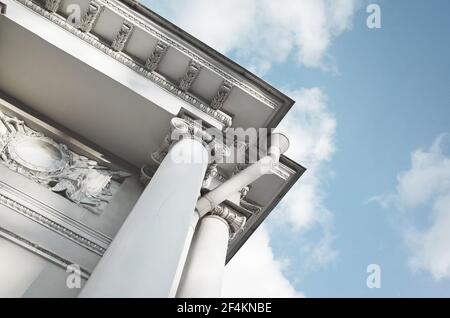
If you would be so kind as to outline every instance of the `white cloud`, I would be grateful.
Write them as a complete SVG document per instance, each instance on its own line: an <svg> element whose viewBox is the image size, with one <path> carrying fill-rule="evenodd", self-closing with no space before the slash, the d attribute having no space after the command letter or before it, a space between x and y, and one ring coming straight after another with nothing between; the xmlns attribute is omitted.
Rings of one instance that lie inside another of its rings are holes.
<svg viewBox="0 0 450 318"><path fill-rule="evenodd" d="M450 279L450 157L444 154L442 147L446 136L442 135L436 139L428 150L419 149L411 154L411 168L397 177L398 184L396 193L389 195L374 198L385 206L392 205L403 211L402 215L406 224L402 229L407 244L410 252L409 264L414 271L422 270L430 272L435 280ZM413 214L412 210L418 208L423 212L430 225L428 227L412 221Z"/></svg>
<svg viewBox="0 0 450 318"><path fill-rule="evenodd" d="M430 149L427 151L420 149L414 152L411 156L411 169L408 171L399 175L397 188L398 198L403 206L409 208L413 208L431 201L440 195L450 192L450 159L443 154L441 148L441 144L444 136L440 136L434 142Z"/></svg>
<svg viewBox="0 0 450 318"><path fill-rule="evenodd" d="M302 233L316 227L323 232L322 238L317 242L306 244L303 249L305 269L311 269L332 262L338 254L332 247L333 238L332 231L333 216L324 203L323 183L324 179L324 165L331 160L335 152L335 137L337 122L327 107L327 96L318 88L312 88L295 91L289 93L297 102L293 110L282 122L277 130L285 132L290 136L291 146L287 155L309 168L302 177L300 182L291 189L276 211L275 218L279 221L292 226L294 231Z"/></svg>
<svg viewBox="0 0 450 318"><path fill-rule="evenodd" d="M331 68L335 66L326 64L326 53L333 39L350 28L357 0L234 0L222 1L200 0L154 0L149 2L151 7L206 43L223 53L234 52L243 58L256 72L261 73L268 70L273 63L284 62L290 54L294 54L299 63L309 67Z"/></svg>
<svg viewBox="0 0 450 318"><path fill-rule="evenodd" d="M336 129L336 120L327 108L328 98L319 88L311 88L287 92L296 102L295 106L282 122L278 128L281 131L285 131L290 135L296 136L291 139L291 146L287 153L287 155L301 161L310 168L317 168L322 162L330 160L335 152L334 137Z"/></svg>
<svg viewBox="0 0 450 318"><path fill-rule="evenodd" d="M332 139L335 133L336 123L325 108L326 104L326 98L319 88L312 88L292 92L291 95L297 101L292 112L284 119L277 130L286 133L290 138L291 145L287 155L293 158L307 167L308 169L302 178L301 186L294 189L296 191L289 192L283 203L283 216L298 229L307 228L310 226L316 216L316 211L318 206L322 206L321 197L318 193L318 185L317 170L321 162L330 158L334 152L334 144Z"/></svg>
<svg viewBox="0 0 450 318"><path fill-rule="evenodd" d="M429 271L436 281L450 278L450 191L447 195L438 197L434 203L431 212L431 219L432 225L427 229L422 231L414 230L408 231L406 236L412 252L409 264L413 270L422 270Z"/></svg>
<svg viewBox="0 0 450 318"><path fill-rule="evenodd" d="M281 274L287 265L286 262L275 259L271 248L269 244L269 235L265 226L261 226L252 236L230 262L226 268L223 289L221 294L225 297L237 297L270 298L283 297L287 298L296 297L303 297L303 294L297 292L288 280Z"/></svg>

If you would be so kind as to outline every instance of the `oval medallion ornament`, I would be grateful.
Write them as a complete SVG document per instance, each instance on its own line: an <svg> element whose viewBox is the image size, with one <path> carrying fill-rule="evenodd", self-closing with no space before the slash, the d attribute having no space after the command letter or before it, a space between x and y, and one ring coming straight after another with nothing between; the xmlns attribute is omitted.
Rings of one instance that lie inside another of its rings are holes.
<svg viewBox="0 0 450 318"><path fill-rule="evenodd" d="M101 165L94 160L72 151L68 147L49 138L27 126L23 120L4 114L0 109L0 165L5 165L10 169L26 177L60 195L77 205L98 215L109 203L114 193L118 191L122 182L131 174L121 171L117 171Z"/></svg>
<svg viewBox="0 0 450 318"><path fill-rule="evenodd" d="M11 159L15 161L18 164L32 171L44 173L55 173L60 171L65 168L70 158L67 149L50 139L45 137L29 136L17 136L8 144L8 151Z"/></svg>

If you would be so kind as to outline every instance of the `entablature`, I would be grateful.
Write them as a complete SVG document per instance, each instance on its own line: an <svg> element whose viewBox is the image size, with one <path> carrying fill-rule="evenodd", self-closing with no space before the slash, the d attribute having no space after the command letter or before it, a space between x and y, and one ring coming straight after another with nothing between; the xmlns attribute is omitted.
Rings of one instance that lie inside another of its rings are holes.
<svg viewBox="0 0 450 318"><path fill-rule="evenodd" d="M180 31L174 32L174 26L155 14L145 14L147 9L138 10L116 0L4 0L18 2L116 60L175 96L220 122L226 127L234 126L251 127L267 127L274 128L292 105L293 101L272 87L227 59L186 33ZM81 18L72 20L70 5L78 5L81 12Z"/></svg>

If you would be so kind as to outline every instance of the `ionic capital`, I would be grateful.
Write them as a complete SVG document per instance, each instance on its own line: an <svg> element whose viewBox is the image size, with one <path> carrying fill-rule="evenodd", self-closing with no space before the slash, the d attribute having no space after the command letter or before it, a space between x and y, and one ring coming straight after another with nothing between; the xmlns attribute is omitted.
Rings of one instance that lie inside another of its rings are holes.
<svg viewBox="0 0 450 318"><path fill-rule="evenodd" d="M170 122L170 132L164 139L158 150L151 155L152 160L157 164L161 163L174 143L184 138L193 138L198 140L206 146L210 152L211 158L223 158L229 156L231 152L229 148L220 141L217 140L199 123L187 118L181 118L175 117Z"/></svg>
<svg viewBox="0 0 450 318"><path fill-rule="evenodd" d="M228 224L230 228L230 240L237 234L244 230L247 219L246 217L231 209L223 205L219 205L213 209L210 214L220 217L225 220Z"/></svg>

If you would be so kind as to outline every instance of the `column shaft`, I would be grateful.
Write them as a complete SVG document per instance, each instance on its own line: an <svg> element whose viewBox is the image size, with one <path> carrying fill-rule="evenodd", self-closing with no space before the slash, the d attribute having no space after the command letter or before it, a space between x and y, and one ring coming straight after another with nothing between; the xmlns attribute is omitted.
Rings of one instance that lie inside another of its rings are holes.
<svg viewBox="0 0 450 318"><path fill-rule="evenodd" d="M222 281L228 245L230 231L228 223L223 219L217 216L212 215L208 215L201 219L201 220L194 236L177 294L177 297L184 298L202 298L211 297L216 298L221 296Z"/></svg>
<svg viewBox="0 0 450 318"><path fill-rule="evenodd" d="M184 261L183 256L189 229L193 217L193 213L208 163L208 151L199 141L192 139L184 139L175 144L163 161L147 187L97 266L81 293L79 297L169 297L178 284L177 272Z"/></svg>

